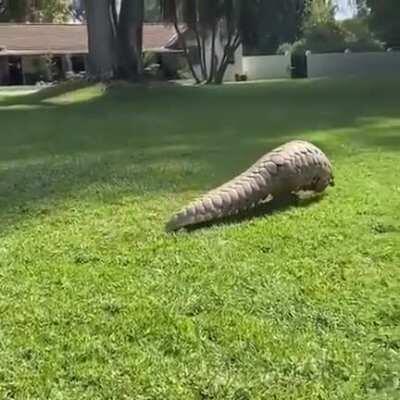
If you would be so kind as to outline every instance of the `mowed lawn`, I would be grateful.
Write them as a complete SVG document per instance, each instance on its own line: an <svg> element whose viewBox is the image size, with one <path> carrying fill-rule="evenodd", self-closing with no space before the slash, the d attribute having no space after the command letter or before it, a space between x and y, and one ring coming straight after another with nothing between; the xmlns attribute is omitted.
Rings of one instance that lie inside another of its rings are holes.
<svg viewBox="0 0 400 400"><path fill-rule="evenodd" d="M223 87L139 87L116 84L113 88L64 86L29 95L1 95L0 104L0 399L184 399L375 400L400 398L400 80L329 80L227 85ZM285 208L267 215L172 235L164 232L164 224L174 212L197 196L236 175L271 148L291 139L308 139L322 148L334 163L336 183L320 201Z"/></svg>

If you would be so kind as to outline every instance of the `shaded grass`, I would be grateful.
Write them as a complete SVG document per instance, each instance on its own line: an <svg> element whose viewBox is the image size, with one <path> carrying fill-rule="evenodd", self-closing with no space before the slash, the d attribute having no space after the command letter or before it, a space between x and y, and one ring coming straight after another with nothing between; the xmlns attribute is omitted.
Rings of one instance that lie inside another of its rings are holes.
<svg viewBox="0 0 400 400"><path fill-rule="evenodd" d="M137 399L399 399L400 357L400 280L399 276L400 246L400 115L398 99L400 81L332 81L328 80L235 85L220 88L84 87L61 87L23 96L6 96L0 103L0 398ZM163 225L171 213L200 193L232 177L272 147L294 138L310 139L324 150L334 162L337 185L320 201L304 207L290 207L268 216L203 229L189 234L165 235Z"/></svg>

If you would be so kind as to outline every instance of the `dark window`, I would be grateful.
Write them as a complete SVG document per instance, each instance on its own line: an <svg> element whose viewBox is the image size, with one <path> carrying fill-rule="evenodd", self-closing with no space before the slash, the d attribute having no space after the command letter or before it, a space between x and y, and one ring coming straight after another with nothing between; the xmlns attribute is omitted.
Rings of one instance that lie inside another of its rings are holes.
<svg viewBox="0 0 400 400"><path fill-rule="evenodd" d="M9 57L9 84L12 85L22 85L23 83L22 61L21 57Z"/></svg>
<svg viewBox="0 0 400 400"><path fill-rule="evenodd" d="M84 72L85 70L85 63L84 56L73 56L72 58L71 56L72 68L74 73Z"/></svg>

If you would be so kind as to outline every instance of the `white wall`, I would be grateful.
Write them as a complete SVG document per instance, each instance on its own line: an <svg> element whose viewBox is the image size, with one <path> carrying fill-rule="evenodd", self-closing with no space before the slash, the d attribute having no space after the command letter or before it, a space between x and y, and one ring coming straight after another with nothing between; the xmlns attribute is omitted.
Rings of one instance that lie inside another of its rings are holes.
<svg viewBox="0 0 400 400"><path fill-rule="evenodd" d="M269 56L255 56L243 57L243 73L246 74L249 80L276 79L283 79L291 77L291 55L271 55Z"/></svg>
<svg viewBox="0 0 400 400"><path fill-rule="evenodd" d="M400 68L400 52L376 52L374 53L353 53L311 54L307 56L308 74L308 78L324 77L359 76L368 75L381 76L383 77L388 75L399 74Z"/></svg>

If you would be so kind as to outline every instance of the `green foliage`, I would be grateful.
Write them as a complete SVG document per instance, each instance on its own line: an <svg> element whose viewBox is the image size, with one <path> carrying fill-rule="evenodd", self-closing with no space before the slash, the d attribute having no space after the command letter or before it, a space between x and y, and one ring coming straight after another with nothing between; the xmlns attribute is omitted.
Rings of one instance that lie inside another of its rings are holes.
<svg viewBox="0 0 400 400"><path fill-rule="evenodd" d="M49 66L52 67L49 64L50 59L48 55L48 57L35 57L32 62L32 65L34 70L35 78L39 81L50 81L49 77L50 73L49 72Z"/></svg>
<svg viewBox="0 0 400 400"><path fill-rule="evenodd" d="M346 47L346 33L340 26L340 25L334 22L327 22L306 27L304 31L304 39L305 39L307 48L312 51L317 53L332 52L342 52Z"/></svg>
<svg viewBox="0 0 400 400"><path fill-rule="evenodd" d="M1 97L0 178L0 398L20 400L32 399L265 400L398 400L400 367L400 273L400 214L399 210L400 142L399 80L348 80L294 81L195 88L187 87L90 86L81 88L68 85L21 97ZM288 140L299 138L314 141L333 161L337 185L320 201L287 208L255 219L216 226L188 234L166 235L162 226L171 214L195 197L242 171L268 150Z"/></svg>
<svg viewBox="0 0 400 400"><path fill-rule="evenodd" d="M293 50L293 44L289 43L282 43L278 48L276 53L280 55L283 55L287 53L291 53Z"/></svg>
<svg viewBox="0 0 400 400"><path fill-rule="evenodd" d="M284 55L288 52L295 55L304 55L309 48L309 46L304 38L299 40L291 44L289 43L285 43L280 46L277 50L276 54L280 55Z"/></svg>
<svg viewBox="0 0 400 400"><path fill-rule="evenodd" d="M352 19L346 20L341 23L342 28L346 31L346 47L355 52L360 51L384 51L384 44L375 37L370 30L367 18L354 18Z"/></svg>
<svg viewBox="0 0 400 400"><path fill-rule="evenodd" d="M384 50L383 44L374 37L369 28L368 23L366 18L360 17L340 22L335 19L335 8L331 1L316 0L308 3L305 14L303 26L303 37L294 43L291 50L292 54L304 54L305 51L309 50L316 53L342 52L348 49L355 52L370 51L380 51ZM281 49L277 52L281 54Z"/></svg>
<svg viewBox="0 0 400 400"><path fill-rule="evenodd" d="M52 22L56 23L65 22L71 15L70 2L67 0L4 0L3 12L0 16L0 22Z"/></svg>
<svg viewBox="0 0 400 400"><path fill-rule="evenodd" d="M247 54L269 54L274 53L280 44L287 42L294 42L299 35L305 2L296 0L271 0L267 1L260 0L248 2L252 4L254 18L252 18L250 27L244 31L244 49Z"/></svg>
<svg viewBox="0 0 400 400"><path fill-rule="evenodd" d="M303 24L303 37L306 49L316 52L339 52L345 50L345 39L346 35L344 31L335 19L335 8L330 0L313 0L307 2L305 17Z"/></svg>
<svg viewBox="0 0 400 400"><path fill-rule="evenodd" d="M370 18L370 24L371 28L377 35L379 39L385 42L388 47L400 47L400 1L396 0L366 0L366 2L371 11Z"/></svg>
<svg viewBox="0 0 400 400"><path fill-rule="evenodd" d="M306 4L305 13L304 12L305 18L303 24L303 30L311 29L318 26L329 26L335 22L335 15L336 9L331 0L307 0Z"/></svg>
<svg viewBox="0 0 400 400"><path fill-rule="evenodd" d="M145 3L145 21L148 22L159 22L162 18L161 12L160 1L158 0L146 0Z"/></svg>
<svg viewBox="0 0 400 400"><path fill-rule="evenodd" d="M30 0L1 0L1 7L0 22L21 22L25 21L29 15L29 6Z"/></svg>
<svg viewBox="0 0 400 400"><path fill-rule="evenodd" d="M37 11L36 12L38 16L37 20L41 22L47 22L58 23L65 22L71 15L70 2L67 0L40 0L36 2Z"/></svg>

